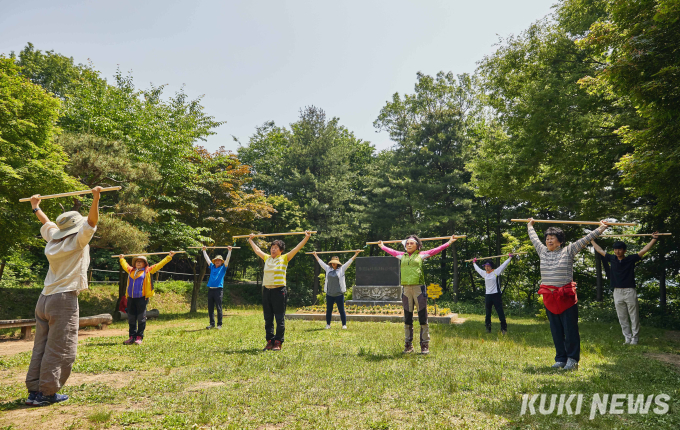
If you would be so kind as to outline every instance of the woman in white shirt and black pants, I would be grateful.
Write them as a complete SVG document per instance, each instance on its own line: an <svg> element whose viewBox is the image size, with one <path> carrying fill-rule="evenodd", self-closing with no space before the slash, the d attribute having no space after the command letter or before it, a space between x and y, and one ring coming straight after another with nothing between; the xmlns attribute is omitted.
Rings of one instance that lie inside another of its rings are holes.
<svg viewBox="0 0 680 430"><path fill-rule="evenodd" d="M485 323L487 333L491 333L491 315L492 305L496 309L501 325L501 334L507 334L507 324L502 305L502 301L501 280L500 276L512 259L513 255L509 253L509 257L499 268L494 269L492 261L488 260L483 264L484 270L478 267L476 263L477 259L473 259L473 265L478 274L485 279L486 292L485 303L486 312Z"/></svg>
<svg viewBox="0 0 680 430"><path fill-rule="evenodd" d="M337 304L341 319L343 329L346 329L346 314L344 308L344 294L346 290L345 274L350 265L361 251L356 251L354 255L343 266L337 256L333 257L327 266L314 251L314 255L321 267L326 273L324 288L326 295L327 308L326 317L327 324L326 329L330 329L330 324L332 315L333 305Z"/></svg>

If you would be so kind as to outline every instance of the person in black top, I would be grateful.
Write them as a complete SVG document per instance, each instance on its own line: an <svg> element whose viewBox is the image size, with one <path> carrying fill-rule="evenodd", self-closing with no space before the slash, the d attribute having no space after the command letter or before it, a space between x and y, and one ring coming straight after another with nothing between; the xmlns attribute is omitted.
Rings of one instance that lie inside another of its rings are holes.
<svg viewBox="0 0 680 430"><path fill-rule="evenodd" d="M613 245L614 255L605 252L595 241L591 241L595 251L599 253L610 266L609 274L610 284L614 291L613 295L615 307L625 340L625 344L637 345L640 324L639 319L639 312L634 270L635 266L656 242L658 238L656 231L652 239L640 252L626 256L626 243L617 240Z"/></svg>

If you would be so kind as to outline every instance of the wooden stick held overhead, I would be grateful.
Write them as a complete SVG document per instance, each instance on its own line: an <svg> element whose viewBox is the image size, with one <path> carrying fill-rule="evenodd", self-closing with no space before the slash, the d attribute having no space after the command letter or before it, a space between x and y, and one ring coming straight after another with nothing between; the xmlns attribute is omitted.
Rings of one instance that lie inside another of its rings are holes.
<svg viewBox="0 0 680 430"><path fill-rule="evenodd" d="M125 254L121 256L123 257L131 257L153 255L162 255L171 253L169 252L156 252L154 253L147 253L129 254ZM184 253L186 253L186 251L175 251L175 254ZM121 255L112 255L111 258L117 258Z"/></svg>
<svg viewBox="0 0 680 430"><path fill-rule="evenodd" d="M451 236L441 236L443 237L421 238L420 237L420 241L441 240L446 240L451 238ZM383 241L382 240L383 244L392 243L400 243L404 240L391 240ZM379 244L379 240L375 242L366 242L367 245ZM465 235L456 235L455 238L464 238L467 236Z"/></svg>
<svg viewBox="0 0 680 430"><path fill-rule="evenodd" d="M280 233L258 234L254 234L254 237L265 237L274 236L295 235L303 235L306 233L303 231L301 232L294 232ZM251 235L236 235L238 236L233 236L233 239L243 238L247 238ZM313 234L318 232L316 231L310 231Z"/></svg>
<svg viewBox="0 0 680 430"><path fill-rule="evenodd" d="M322 254L341 253L347 253L358 252L362 252L365 250L358 249L356 250L352 250L332 251L319 251L315 253L317 254ZM314 253L315 252L306 252L305 254L309 255L313 255Z"/></svg>
<svg viewBox="0 0 680 430"><path fill-rule="evenodd" d="M41 200L63 197L88 194L93 192L90 190L82 190L80 191L76 191L64 193L50 195L40 196ZM116 191L120 190L123 187L119 186L114 187L102 188L101 192ZM18 201L23 202L31 202L31 197L27 198L22 198Z"/></svg>
<svg viewBox="0 0 680 430"><path fill-rule="evenodd" d="M634 237L649 236L653 236L653 234L612 234L608 235L602 235L598 238L615 237ZM671 233L657 233L658 236L670 236L673 234Z"/></svg>
<svg viewBox="0 0 680 430"><path fill-rule="evenodd" d="M206 249L224 249L228 248L228 246L206 246ZM197 247L193 247L193 246L191 247L186 247L189 249L202 249L202 246ZM235 247L233 246L230 248L235 249L242 249L239 247Z"/></svg>
<svg viewBox="0 0 680 430"><path fill-rule="evenodd" d="M539 223L545 223L568 224L572 224L595 225L600 225L600 221L580 221L558 220L543 220L535 219L532 221ZM607 222L608 225L617 226L637 226L636 223L609 222ZM527 223L531 221L528 219L511 219L510 222L523 222Z"/></svg>
<svg viewBox="0 0 680 430"><path fill-rule="evenodd" d="M481 257L477 258L477 260L481 260L485 259L496 258L501 257L508 256L508 254L504 254L500 255L485 257ZM515 253L511 253L513 256L518 255L528 254L528 252L519 252ZM463 260L466 262L471 262L475 259L470 259L468 260Z"/></svg>

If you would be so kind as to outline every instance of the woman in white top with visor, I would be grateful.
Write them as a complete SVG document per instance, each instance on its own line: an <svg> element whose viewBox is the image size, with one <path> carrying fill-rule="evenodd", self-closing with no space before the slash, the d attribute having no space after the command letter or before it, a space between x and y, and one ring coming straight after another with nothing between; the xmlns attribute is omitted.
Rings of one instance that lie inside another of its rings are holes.
<svg viewBox="0 0 680 430"><path fill-rule="evenodd" d="M337 303L338 310L340 314L342 325L342 329L346 329L346 315L344 307L344 296L346 289L345 275L346 271L362 250L358 250L344 265L340 262L339 257L335 256L326 265L319 257L315 251L313 254L320 266L326 273L324 287L324 291L326 294L326 301L327 305L326 320L327 324L326 329L330 329L330 324L332 316L333 305Z"/></svg>

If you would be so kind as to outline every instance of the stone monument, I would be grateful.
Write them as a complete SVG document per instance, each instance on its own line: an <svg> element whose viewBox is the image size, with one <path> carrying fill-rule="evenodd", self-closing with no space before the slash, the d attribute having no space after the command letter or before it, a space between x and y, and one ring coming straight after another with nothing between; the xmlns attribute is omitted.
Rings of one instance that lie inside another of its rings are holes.
<svg viewBox="0 0 680 430"><path fill-rule="evenodd" d="M374 306L390 304L397 305L401 305L400 260L393 257L358 257L355 262L356 266L356 281L353 290L353 299L347 301L347 305L355 305Z"/></svg>

